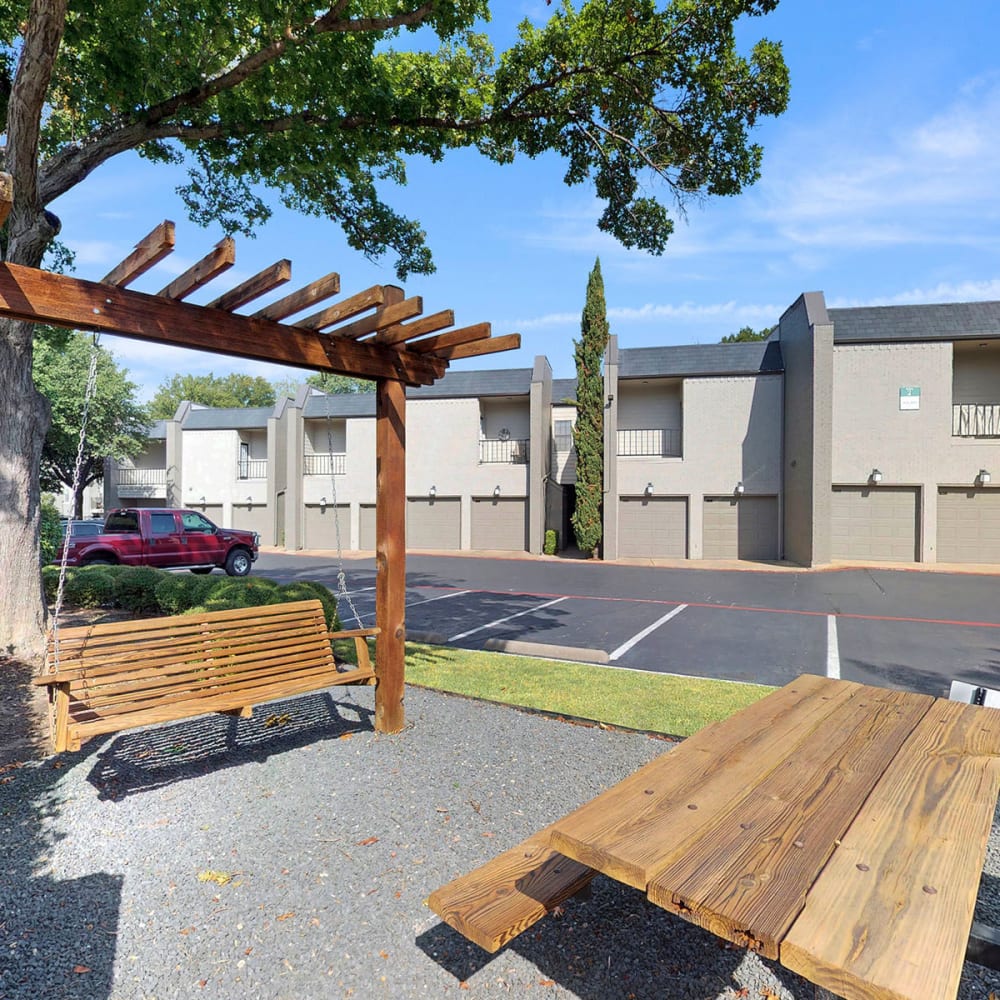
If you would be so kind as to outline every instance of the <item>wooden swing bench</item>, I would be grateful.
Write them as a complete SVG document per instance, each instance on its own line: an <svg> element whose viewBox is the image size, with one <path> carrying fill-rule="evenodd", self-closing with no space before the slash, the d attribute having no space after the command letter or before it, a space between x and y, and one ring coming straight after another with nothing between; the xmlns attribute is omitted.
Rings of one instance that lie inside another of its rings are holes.
<svg viewBox="0 0 1000 1000"><path fill-rule="evenodd" d="M173 721L213 712L249 717L254 705L345 684L374 684L375 676L366 639L379 634L378 628L329 632L319 599L277 605L59 629L57 638L50 637L44 672L33 683L49 688L51 732L55 751L76 750L91 737L162 722ZM339 671L335 663L331 641L353 638L357 652L357 668Z"/></svg>

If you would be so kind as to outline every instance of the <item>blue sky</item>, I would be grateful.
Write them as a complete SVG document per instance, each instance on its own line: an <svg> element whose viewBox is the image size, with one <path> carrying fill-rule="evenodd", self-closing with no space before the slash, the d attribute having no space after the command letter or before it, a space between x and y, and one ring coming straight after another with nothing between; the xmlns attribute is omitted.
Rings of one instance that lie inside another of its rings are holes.
<svg viewBox="0 0 1000 1000"><path fill-rule="evenodd" d="M763 35L782 42L791 77L791 104L785 116L767 122L754 134L765 150L762 179L740 196L690 205L661 258L624 250L595 228L601 206L585 186L566 188L555 156L498 168L465 151L436 164L413 161L407 187L384 192L391 205L422 222L437 263L436 275L407 281L407 294L423 296L425 314L452 307L458 326L490 320L494 334L522 333L522 350L454 363L457 369L529 367L537 354L547 355L557 378L574 375L572 356L588 272L600 255L611 327L623 348L713 342L745 325L768 327L802 292L821 290L832 307L1000 299L1000 62L996 55L1000 10L994 0L965 0L953 7L923 0L783 0L775 14L746 23L748 42ZM175 190L181 173L128 156L109 163L52 207L63 220L63 239L77 254L76 275L97 280L164 217L177 222L177 250L136 288L154 292L209 250L222 234L188 224ZM336 226L279 208L256 240L237 239L237 266L190 301L206 301L283 256L293 260L292 290L329 271L339 271L344 294L395 280L390 261L375 266L346 245ZM104 339L146 397L175 372L243 371L275 379L299 375L293 370L108 337ZM494 32L501 38L524 16L543 18L552 10L544 2L494 2Z"/></svg>

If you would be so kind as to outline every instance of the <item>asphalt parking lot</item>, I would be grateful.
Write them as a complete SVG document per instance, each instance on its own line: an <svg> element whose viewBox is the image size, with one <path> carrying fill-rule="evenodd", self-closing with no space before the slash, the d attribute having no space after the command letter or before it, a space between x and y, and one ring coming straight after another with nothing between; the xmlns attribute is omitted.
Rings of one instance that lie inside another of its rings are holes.
<svg viewBox="0 0 1000 1000"><path fill-rule="evenodd" d="M627 566L573 561L410 555L407 561L407 635L451 645L553 655L620 667L780 685L806 672L941 695L954 679L1000 688L1000 576L865 569L769 572ZM265 552L254 571L280 580L313 579L337 589L337 560L324 556ZM373 559L347 558L344 565L350 598L365 626L375 623L375 575ZM354 623L346 601L341 602L341 619Z"/></svg>

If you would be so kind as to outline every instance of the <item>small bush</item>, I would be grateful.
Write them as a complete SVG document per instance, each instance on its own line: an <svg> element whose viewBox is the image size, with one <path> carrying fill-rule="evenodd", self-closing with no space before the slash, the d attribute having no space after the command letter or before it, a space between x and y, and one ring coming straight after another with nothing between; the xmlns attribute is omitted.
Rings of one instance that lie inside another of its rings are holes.
<svg viewBox="0 0 1000 1000"><path fill-rule="evenodd" d="M555 555L558 550L558 532L553 529L547 529L545 533L543 550L545 555Z"/></svg>
<svg viewBox="0 0 1000 1000"><path fill-rule="evenodd" d="M50 563L55 557L62 540L62 530L59 512L51 496L45 493L41 499L40 512L40 558L43 565Z"/></svg>
<svg viewBox="0 0 1000 1000"><path fill-rule="evenodd" d="M167 573L162 573L155 587L155 599L161 611L166 614L178 614L186 612L202 604L218 580L209 575L198 575Z"/></svg>
<svg viewBox="0 0 1000 1000"><path fill-rule="evenodd" d="M279 585L271 580L260 578L249 579L245 578L226 578L215 580L200 604L190 609L192 613L208 612L261 606L276 603L276 592Z"/></svg>
<svg viewBox="0 0 1000 1000"><path fill-rule="evenodd" d="M157 586L163 577L169 575L160 570L149 567L140 567L119 566L113 568L112 577L114 581L113 599L117 607L136 615L155 614L161 610L156 593Z"/></svg>
<svg viewBox="0 0 1000 1000"><path fill-rule="evenodd" d="M46 602L52 604L56 600L59 575L60 571L58 566L50 565L44 565L41 571L43 588ZM74 572L72 569L67 569L67 574Z"/></svg>
<svg viewBox="0 0 1000 1000"><path fill-rule="evenodd" d="M114 567L104 566L93 566L68 570L64 594L64 600L67 605L82 608L110 607L114 605L115 581Z"/></svg>
<svg viewBox="0 0 1000 1000"><path fill-rule="evenodd" d="M332 631L337 631L343 628L338 614L338 606L336 598L327 586L311 581L299 581L282 585L277 588L275 603L288 603L307 600L319 599L323 605L324 615L328 629Z"/></svg>

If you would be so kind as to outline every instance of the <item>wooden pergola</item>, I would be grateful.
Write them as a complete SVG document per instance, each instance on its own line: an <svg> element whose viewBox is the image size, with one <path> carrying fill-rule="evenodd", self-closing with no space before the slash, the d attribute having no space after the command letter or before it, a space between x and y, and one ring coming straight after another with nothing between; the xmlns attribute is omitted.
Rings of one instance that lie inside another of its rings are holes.
<svg viewBox="0 0 1000 1000"><path fill-rule="evenodd" d="M127 286L169 254L174 248L174 225L167 220L139 242L133 252L100 281L89 281L0 261L0 316L119 336L374 380L376 387L376 622L381 629L376 646L375 730L396 733L404 727L405 629L405 387L431 384L444 375L451 361L519 348L519 334L493 337L488 322L455 329L451 309L424 316L422 300L392 285L379 285L342 297L339 274L331 273L249 314L236 312L291 279L291 263L283 259L202 306L183 301L235 264L235 246L230 238L223 239L209 254L154 295L129 290ZM0 174L0 225L5 215L3 178Z"/></svg>

